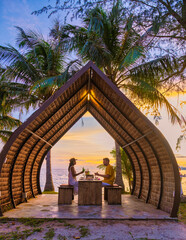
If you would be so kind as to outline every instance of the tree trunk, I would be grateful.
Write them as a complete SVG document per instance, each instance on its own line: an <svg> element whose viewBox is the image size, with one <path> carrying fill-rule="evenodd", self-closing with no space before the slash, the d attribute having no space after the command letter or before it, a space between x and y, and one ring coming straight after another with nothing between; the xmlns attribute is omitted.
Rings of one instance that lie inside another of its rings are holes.
<svg viewBox="0 0 186 240"><path fill-rule="evenodd" d="M54 187L52 178L51 163L51 150L49 150L46 157L46 182L45 186L44 191L54 191Z"/></svg>
<svg viewBox="0 0 186 240"><path fill-rule="evenodd" d="M116 141L115 140L116 154L116 176L115 183L122 187L125 192L125 187L123 181L122 174L121 159L120 147Z"/></svg>
<svg viewBox="0 0 186 240"><path fill-rule="evenodd" d="M132 187L130 178L128 178L129 186L130 193L131 193Z"/></svg>

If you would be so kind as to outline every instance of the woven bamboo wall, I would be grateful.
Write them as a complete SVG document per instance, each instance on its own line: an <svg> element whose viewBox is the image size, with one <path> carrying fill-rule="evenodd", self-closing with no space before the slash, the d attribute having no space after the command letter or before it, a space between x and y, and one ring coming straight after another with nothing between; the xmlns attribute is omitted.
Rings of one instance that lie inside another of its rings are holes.
<svg viewBox="0 0 186 240"><path fill-rule="evenodd" d="M148 134L136 142L124 148L132 164L135 180L133 194L144 201L152 204L159 208L176 216L179 203L179 174L175 158L168 144L162 135L116 87L96 68L94 64L90 62L49 99L21 126L15 132L5 146L0 156L0 176L1 208L3 212L24 201L22 197L22 193L27 192L27 199L41 193L39 179L41 166L45 156L48 151L74 124L84 113L88 110L114 139L122 146L126 145L137 139L145 134ZM87 96L90 85L91 98L89 102ZM33 132L49 143L45 142L30 132Z"/></svg>
<svg viewBox="0 0 186 240"><path fill-rule="evenodd" d="M46 152L46 145L50 146L36 136L29 132L29 130L33 132L51 144L52 144L63 135L65 131L71 127L86 111L86 101L88 74L86 73L72 84L61 94L55 94L59 97L52 96L54 99L41 113L39 112L38 116L31 121L17 136L15 140L11 145L6 154L6 161L2 166L0 178L1 204L2 212L24 201L22 197L23 192L27 192L27 198L32 197L39 193L39 183L37 177L41 159Z"/></svg>
<svg viewBox="0 0 186 240"><path fill-rule="evenodd" d="M150 123L145 118L136 108L133 108L131 102L127 99L120 97L114 92L112 87L108 87L107 81L101 81L101 78L98 73L94 72L94 80L91 87L93 99L92 101L93 105L101 115L107 114L107 122L120 133L125 137L123 130L127 130L130 135L130 139L124 138L129 142L140 137L149 132L147 136L141 139L136 143L132 144L131 147L135 153L132 157L136 171L137 169L137 165L136 156L140 160L141 172L138 169L136 176L136 185L134 194L152 204L156 206L160 203L159 207L163 210L170 213L173 207L175 199L175 192L179 189L176 189L175 178L178 177L178 169L174 169L173 168L173 160L175 164L175 168L178 166L170 148L165 143L165 139L161 134L157 134L158 132L156 128ZM142 189L140 197L139 192L141 183L139 180L142 173ZM117 123L112 124L112 120L108 117L111 117L117 121ZM112 130L112 138L116 139L113 132ZM126 145L122 141L119 145ZM147 200L148 190L150 192ZM118 122L120 128L116 126ZM176 177L174 171L176 170ZM160 193L161 189L163 193Z"/></svg>

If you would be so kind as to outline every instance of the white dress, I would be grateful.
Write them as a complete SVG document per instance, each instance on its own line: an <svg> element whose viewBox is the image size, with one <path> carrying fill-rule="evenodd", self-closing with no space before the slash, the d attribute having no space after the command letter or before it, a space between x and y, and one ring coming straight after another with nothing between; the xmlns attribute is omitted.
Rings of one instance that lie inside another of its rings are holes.
<svg viewBox="0 0 186 240"><path fill-rule="evenodd" d="M78 194L78 183L76 179L74 177L73 179L71 168L73 166L71 166L69 171L68 178L68 184L74 186L74 194Z"/></svg>

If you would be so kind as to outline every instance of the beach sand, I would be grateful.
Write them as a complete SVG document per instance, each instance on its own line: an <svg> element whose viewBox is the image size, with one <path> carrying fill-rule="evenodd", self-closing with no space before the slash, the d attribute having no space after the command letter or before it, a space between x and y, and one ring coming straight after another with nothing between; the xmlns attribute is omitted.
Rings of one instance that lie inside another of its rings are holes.
<svg viewBox="0 0 186 240"><path fill-rule="evenodd" d="M155 220L147 221L121 221L101 220L97 221L93 220L70 220L66 221L62 220L55 220L47 222L47 221L39 223L34 224L34 226L24 226L29 223L21 223L17 221L12 221L8 220L8 221L4 223L0 222L0 239L18 239L20 238L15 238L16 234L22 237L21 239L33 240L34 239L56 239L69 240L73 239L96 240L120 240L155 239L164 239L162 240L171 239L181 240L185 239L186 233L186 228L184 224L179 222L171 221L153 221ZM27 238L23 238L24 234L27 234ZM33 225L32 220L29 225ZM14 238L7 238L13 236L14 233Z"/></svg>

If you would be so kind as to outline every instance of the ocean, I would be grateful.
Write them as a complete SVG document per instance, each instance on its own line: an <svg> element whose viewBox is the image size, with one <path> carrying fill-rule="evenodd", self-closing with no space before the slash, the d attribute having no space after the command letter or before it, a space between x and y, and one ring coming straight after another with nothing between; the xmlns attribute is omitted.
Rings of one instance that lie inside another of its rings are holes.
<svg viewBox="0 0 186 240"><path fill-rule="evenodd" d="M53 182L55 189L55 191L58 191L58 186L61 184L67 184L68 182L68 166L65 168L52 168L52 172ZM46 166L42 166L40 176L40 181L41 189L43 192L44 188L46 179L46 171L45 167ZM94 174L96 172L100 172L98 173L104 172L97 168L97 165L92 165L92 163L89 167L85 166L85 169L87 169L91 172L90 173ZM75 166L75 167L77 173L81 171L82 171L82 167L80 166ZM77 180L82 176L84 174L77 176ZM43 165L46 163L44 161L44 163Z"/></svg>
<svg viewBox="0 0 186 240"><path fill-rule="evenodd" d="M58 186L61 184L67 184L68 182L68 172L67 168L52 168L53 184L54 182L55 191L58 191ZM186 166L185 167L186 162L186 158L183 163L181 161L182 165L179 164L180 166L185 165L182 167L181 174L184 175L185 175L185 177L182 177L182 187L184 195L186 195ZM46 179L46 173L45 166L43 166L41 170L40 181L41 189L43 192L44 188ZM92 173L94 173L98 171L99 173L104 172L97 168L97 165L93 165L91 164L89 168L87 167L90 171ZM83 169L79 166L75 166L76 172L79 172ZM126 187L126 190L128 190L128 182L124 180L124 183ZM81 176L83 175L79 175L77 178L77 181ZM85 168L86 170L86 167Z"/></svg>

